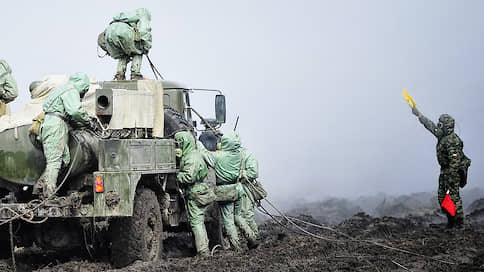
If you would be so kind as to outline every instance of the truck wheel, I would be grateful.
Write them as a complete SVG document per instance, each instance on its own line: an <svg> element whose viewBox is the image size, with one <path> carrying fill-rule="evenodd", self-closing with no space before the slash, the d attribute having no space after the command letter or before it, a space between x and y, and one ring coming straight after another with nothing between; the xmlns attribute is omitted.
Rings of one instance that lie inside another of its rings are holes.
<svg viewBox="0 0 484 272"><path fill-rule="evenodd" d="M1 241L0 250L0 259L7 259L11 258L12 255L11 251L10 240L5 240L7 241Z"/></svg>
<svg viewBox="0 0 484 272"><path fill-rule="evenodd" d="M207 234L209 241L209 246L211 249L217 245L223 246L223 239L222 226L223 224L221 218L220 210L217 202L213 202L215 203L210 204L206 211L205 216L205 225L207 230Z"/></svg>
<svg viewBox="0 0 484 272"><path fill-rule="evenodd" d="M148 261L154 261L158 260L162 252L162 223L160 207L156 195L151 189L141 187L137 190L134 202L133 216L129 217L122 217L115 220L111 225L112 240L111 251L111 256L112 262L115 267L123 267L137 260Z"/></svg>
<svg viewBox="0 0 484 272"><path fill-rule="evenodd" d="M171 108L165 107L164 112L164 137L170 138L174 138L175 133L182 131L192 131L193 129L186 119L179 113L173 109Z"/></svg>

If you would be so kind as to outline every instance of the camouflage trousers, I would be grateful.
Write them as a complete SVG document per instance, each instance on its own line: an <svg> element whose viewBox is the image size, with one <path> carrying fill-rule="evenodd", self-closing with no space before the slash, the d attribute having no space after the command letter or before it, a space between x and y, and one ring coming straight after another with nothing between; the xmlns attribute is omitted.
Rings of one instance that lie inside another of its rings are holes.
<svg viewBox="0 0 484 272"><path fill-rule="evenodd" d="M442 203L445 197L447 190L449 190L450 197L456 206L456 214L455 218L464 218L462 202L459 191L460 177L457 171L447 168L441 168L439 179L438 196L439 205Z"/></svg>

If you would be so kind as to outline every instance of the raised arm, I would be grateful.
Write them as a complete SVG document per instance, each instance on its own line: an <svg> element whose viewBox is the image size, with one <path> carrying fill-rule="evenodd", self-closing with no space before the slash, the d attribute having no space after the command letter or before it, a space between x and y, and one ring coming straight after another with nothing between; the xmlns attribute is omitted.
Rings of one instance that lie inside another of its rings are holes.
<svg viewBox="0 0 484 272"><path fill-rule="evenodd" d="M419 112L419 110L415 107L412 108L412 113L417 116L421 124L423 124L426 129L432 133L435 137L439 138L443 136L444 135L443 130L436 125L436 124Z"/></svg>
<svg viewBox="0 0 484 272"><path fill-rule="evenodd" d="M243 166L242 173L247 179L252 180L258 178L259 173L258 166L258 162L254 155L249 152L245 150L246 151L242 151L245 153L244 156L245 157Z"/></svg>
<svg viewBox="0 0 484 272"><path fill-rule="evenodd" d="M90 118L88 114L81 104L80 99L80 95L76 89L72 88L72 89L68 91L61 96L66 114L69 116L71 121L74 126L84 126L89 124Z"/></svg>
<svg viewBox="0 0 484 272"><path fill-rule="evenodd" d="M202 142L198 141L196 141L198 151L200 152L203 158L208 165L213 168L214 166L215 168L215 163L217 159L217 152L212 152L206 149Z"/></svg>

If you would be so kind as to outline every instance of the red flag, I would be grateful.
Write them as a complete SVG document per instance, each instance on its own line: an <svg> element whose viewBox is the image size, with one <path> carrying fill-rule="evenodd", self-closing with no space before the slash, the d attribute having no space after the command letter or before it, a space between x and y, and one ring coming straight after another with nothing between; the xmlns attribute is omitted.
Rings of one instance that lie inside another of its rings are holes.
<svg viewBox="0 0 484 272"><path fill-rule="evenodd" d="M451 216L455 216L456 212L456 208L455 204L450 197L449 192L449 190L448 190L442 203L441 202L441 207L445 209Z"/></svg>

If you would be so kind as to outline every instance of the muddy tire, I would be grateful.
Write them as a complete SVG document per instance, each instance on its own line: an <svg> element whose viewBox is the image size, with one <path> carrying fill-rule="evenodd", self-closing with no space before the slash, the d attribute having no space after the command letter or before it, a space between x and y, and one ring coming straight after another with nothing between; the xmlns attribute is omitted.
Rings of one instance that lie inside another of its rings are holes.
<svg viewBox="0 0 484 272"><path fill-rule="evenodd" d="M133 216L129 217L124 217L116 219L111 225L112 242L111 249L111 260L113 265L118 268L123 267L132 263L137 260L148 261L155 261L160 258L162 251L162 222L160 208L156 195L152 190L142 187L137 190L134 202L134 207Z"/></svg>
<svg viewBox="0 0 484 272"><path fill-rule="evenodd" d="M11 258L12 255L11 251L10 240L4 240L0 241L0 259L7 259Z"/></svg>
<svg viewBox="0 0 484 272"><path fill-rule="evenodd" d="M223 246L223 240L222 225L223 225L221 217L220 210L218 203L214 202L214 203L210 204L206 211L205 216L205 224L209 241L209 245L210 249L211 249L217 245Z"/></svg>
<svg viewBox="0 0 484 272"><path fill-rule="evenodd" d="M164 137L169 138L173 138L176 133L182 131L192 131L193 129L192 127L189 123L181 114L174 110L175 109L165 107L164 112Z"/></svg>

